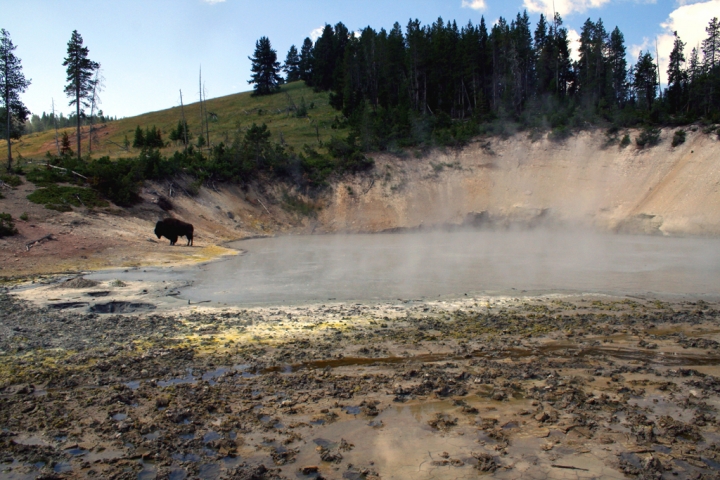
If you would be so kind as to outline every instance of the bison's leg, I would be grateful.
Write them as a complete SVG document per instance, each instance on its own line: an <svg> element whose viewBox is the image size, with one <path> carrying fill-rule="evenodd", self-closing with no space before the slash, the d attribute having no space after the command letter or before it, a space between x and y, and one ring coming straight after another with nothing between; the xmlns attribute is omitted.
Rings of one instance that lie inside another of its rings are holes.
<svg viewBox="0 0 720 480"><path fill-rule="evenodd" d="M193 237L192 235L188 235L187 237L188 241L187 242L187 246L192 246L193 244Z"/></svg>
<svg viewBox="0 0 720 480"><path fill-rule="evenodd" d="M168 238L170 238L170 245L173 246L175 245L178 239L178 237L173 235L173 236Z"/></svg>

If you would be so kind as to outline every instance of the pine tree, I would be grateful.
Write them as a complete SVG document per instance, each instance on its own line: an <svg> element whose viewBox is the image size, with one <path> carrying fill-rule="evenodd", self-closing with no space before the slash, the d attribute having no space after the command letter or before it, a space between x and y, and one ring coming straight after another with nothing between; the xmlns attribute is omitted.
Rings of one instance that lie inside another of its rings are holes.
<svg viewBox="0 0 720 480"><path fill-rule="evenodd" d="M67 96L71 98L69 105L76 105L77 133L77 151L78 159L81 159L81 120L83 111L83 107L89 107L91 98L95 84L94 73L101 65L87 58L89 51L88 47L83 47L83 40L80 34L75 29L67 46L67 55L62 65L66 67L67 79L68 84L65 87L65 92Z"/></svg>
<svg viewBox="0 0 720 480"><path fill-rule="evenodd" d="M556 86L558 94L562 97L566 96L571 93L571 88L576 84L576 76L572 67L571 50L568 35L568 29L560 27L563 23L559 13L555 14L555 25L553 35L554 39L556 74Z"/></svg>
<svg viewBox="0 0 720 480"><path fill-rule="evenodd" d="M713 17L706 29L708 36L702 43L703 63L705 90L704 106L706 115L713 110L717 110L720 106L720 102L715 98L720 90L720 23L717 17Z"/></svg>
<svg viewBox="0 0 720 480"><path fill-rule="evenodd" d="M286 74L286 82L293 82L301 79L300 72L300 57L296 48L295 45L292 45L289 50L287 54L285 62L283 66L283 70Z"/></svg>
<svg viewBox="0 0 720 480"><path fill-rule="evenodd" d="M720 66L720 22L718 21L718 17L713 17L706 29L708 36L702 43L702 49L704 57L703 62L705 70L709 72L713 71L715 67Z"/></svg>
<svg viewBox="0 0 720 480"><path fill-rule="evenodd" d="M71 149L69 137L67 131L63 131L61 139L60 155L68 157L73 155L72 149Z"/></svg>
<svg viewBox="0 0 720 480"><path fill-rule="evenodd" d="M311 85L321 90L327 90L332 89L334 68L339 60L336 56L335 41L335 33L333 29L330 25L325 25L322 35L318 39L315 43L313 50L312 63L312 72Z"/></svg>
<svg viewBox="0 0 720 480"><path fill-rule="evenodd" d="M687 72L682 68L685 61L684 50L685 44L680 38L676 32L673 33L675 38L673 49L670 54L668 68L667 72L668 78L667 99L671 112L677 112L680 108L685 94L687 79Z"/></svg>
<svg viewBox="0 0 720 480"><path fill-rule="evenodd" d="M31 82L25 78L22 72L21 60L15 56L13 52L16 48L11 39L9 33L4 29L0 29L0 88L2 97L0 100L4 108L5 122L5 139L7 140L8 154L7 170L12 171L12 161L11 138L19 138L22 129L17 127L23 124L30 113L20 99L19 94L25 91Z"/></svg>
<svg viewBox="0 0 720 480"><path fill-rule="evenodd" d="M169 137L170 141L180 142L184 145L186 145L186 139L188 143L191 138L187 122L182 120L178 120L177 127L170 132Z"/></svg>
<svg viewBox="0 0 720 480"><path fill-rule="evenodd" d="M134 140L132 146L134 148L142 148L146 146L146 140L145 135L139 125L136 128L134 136Z"/></svg>
<svg viewBox="0 0 720 480"><path fill-rule="evenodd" d="M701 112L702 98L703 68L699 56L699 52L697 47L694 47L691 52L687 73L688 75L688 107L689 111L696 115Z"/></svg>
<svg viewBox="0 0 720 480"><path fill-rule="evenodd" d="M520 94L523 104L531 94L535 83L535 55L533 49L533 41L530 29L530 20L526 9L521 16L518 12L514 25L512 33L514 45L518 56L519 68L521 76L521 89Z"/></svg>
<svg viewBox="0 0 720 480"><path fill-rule="evenodd" d="M146 127L144 138L144 146L150 148L164 148L164 143L162 139L161 131L154 124L151 129Z"/></svg>
<svg viewBox="0 0 720 480"><path fill-rule="evenodd" d="M634 67L633 72L633 83L638 103L645 109L650 110L656 97L658 83L657 68L654 60L652 56L649 52L644 53L640 50L638 61Z"/></svg>
<svg viewBox="0 0 720 480"><path fill-rule="evenodd" d="M578 67L578 92L585 101L595 104L604 97L604 88L606 84L606 66L605 49L608 42L608 36L600 19L595 23L587 19L581 30Z"/></svg>
<svg viewBox="0 0 720 480"><path fill-rule="evenodd" d="M607 60L609 69L610 83L610 95L614 104L619 107L624 106L628 96L628 83L627 78L628 76L626 54L626 49L624 43L624 37L617 26L610 35L610 39L608 45L608 55Z"/></svg>
<svg viewBox="0 0 720 480"><path fill-rule="evenodd" d="M308 82L312 75L313 43L311 39L306 37L301 48L299 65L298 66L300 79Z"/></svg>
<svg viewBox="0 0 720 480"><path fill-rule="evenodd" d="M276 51L272 49L270 41L267 37L261 37L256 43L256 49L253 57L249 57L252 63L252 79L247 82L254 85L253 96L272 94L279 90L279 86L281 82L281 78L278 74L281 65L277 61L277 55Z"/></svg>

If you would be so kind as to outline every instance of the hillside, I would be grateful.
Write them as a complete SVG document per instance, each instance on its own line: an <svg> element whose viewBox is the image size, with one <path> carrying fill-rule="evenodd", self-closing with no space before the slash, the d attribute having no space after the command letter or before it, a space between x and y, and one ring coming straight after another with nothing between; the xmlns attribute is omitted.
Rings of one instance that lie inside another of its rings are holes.
<svg viewBox="0 0 720 480"><path fill-rule="evenodd" d="M639 149L633 144L624 148L617 144L607 145L607 138L602 131L581 132L561 143L544 138L535 142L522 133L506 139L479 139L460 151L437 151L421 161L413 159L400 160L390 156L375 156L376 168L373 176L355 178L336 186L318 220L330 231L371 231L428 226L471 224L479 226L504 227L514 224L577 227L619 232L672 235L720 235L720 140L716 134L707 135L694 126L687 132L687 141L675 147L670 146L675 128L662 129L660 145ZM635 138L640 132L630 130L630 137Z"/></svg>
<svg viewBox="0 0 720 480"><path fill-rule="evenodd" d="M648 148L609 146L604 131L583 132L559 144L546 137L536 141L521 133L506 139L481 137L462 150L434 151L421 158L375 155L375 168L363 174L336 178L322 194L310 197L282 183L254 183L244 186L221 184L201 188L197 196L188 196L183 190L193 179L180 178L160 183L147 183L141 193L142 202L128 210L115 207L91 210L80 207L63 214L29 202L26 197L35 187L27 182L14 190L4 189L0 209L17 219L26 212L28 221L15 220L20 235L0 239L0 276L150 265L170 265L199 262L235 252L221 246L229 240L265 235L384 231L470 224L493 228L547 226L662 235L720 235L720 139L692 127L684 144L672 148L673 129L663 129L659 146ZM166 239L158 241L153 234L154 222L169 215L194 223L196 233L195 248L168 247ZM168 213L156 204L160 194L170 199L174 208ZM55 238L27 250L26 243L50 234ZM628 132L634 138L640 132Z"/></svg>
<svg viewBox="0 0 720 480"><path fill-rule="evenodd" d="M283 85L280 92L271 96L253 97L250 91L207 100L206 105L207 111L215 114L217 119L209 122L211 144L232 142L237 132L249 127L253 122L267 124L274 142L284 142L298 150L305 144L316 144L318 134L321 140L326 140L332 135L330 127L337 112L328 104L328 92L316 93L301 81ZM155 126L161 130L163 140L171 144L161 151L165 154L171 154L183 146L170 143L169 136L183 116L179 105L172 108L121 119L98 126L98 144L93 146L93 157L108 156L115 158L136 156L140 151L131 147L128 152L122 148L126 137L132 145L136 127L140 126L143 130ZM27 160L40 159L48 152L56 153L55 130L24 135L17 143L13 143L14 152ZM191 134L196 142L200 131L200 111L199 102L184 104L185 117ZM296 118L292 106L300 106L303 99L308 109L307 118ZM66 130L75 151L75 129L59 129L59 134ZM83 152L87 151L87 138L89 127L83 127ZM189 94L184 100L190 100Z"/></svg>

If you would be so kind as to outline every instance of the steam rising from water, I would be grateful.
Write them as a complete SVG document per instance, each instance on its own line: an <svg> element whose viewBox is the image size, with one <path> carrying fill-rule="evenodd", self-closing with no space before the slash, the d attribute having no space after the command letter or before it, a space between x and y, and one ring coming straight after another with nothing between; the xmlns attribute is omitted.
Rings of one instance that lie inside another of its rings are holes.
<svg viewBox="0 0 720 480"><path fill-rule="evenodd" d="M469 231L402 234L316 236L294 236L243 241L234 244L248 253L229 260L206 265L194 275L195 284L182 295L194 301L206 300L235 304L291 304L332 301L361 301L432 298L445 295L480 294L521 294L562 292L571 293L588 292L626 294L673 294L713 297L720 296L720 241L713 239L613 235L563 231L530 230L526 231Z"/></svg>

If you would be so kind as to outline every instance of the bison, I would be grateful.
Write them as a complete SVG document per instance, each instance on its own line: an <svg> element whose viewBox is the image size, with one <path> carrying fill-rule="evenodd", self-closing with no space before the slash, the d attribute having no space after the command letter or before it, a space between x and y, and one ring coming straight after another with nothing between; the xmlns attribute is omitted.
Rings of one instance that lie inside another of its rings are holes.
<svg viewBox="0 0 720 480"><path fill-rule="evenodd" d="M159 240L163 236L170 240L170 245L175 245L178 239L178 237L185 236L188 241L187 245L189 246L193 245L193 233L194 229L193 225L174 218L167 218L157 222L154 231Z"/></svg>

